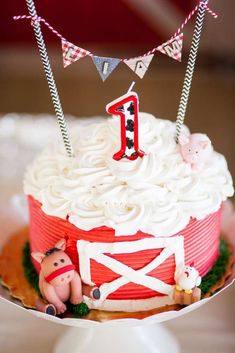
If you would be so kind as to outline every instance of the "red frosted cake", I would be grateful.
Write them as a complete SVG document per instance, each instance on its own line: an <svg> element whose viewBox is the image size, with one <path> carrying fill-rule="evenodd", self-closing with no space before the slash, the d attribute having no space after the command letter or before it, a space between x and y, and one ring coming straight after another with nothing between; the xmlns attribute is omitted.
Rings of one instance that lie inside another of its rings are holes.
<svg viewBox="0 0 235 353"><path fill-rule="evenodd" d="M173 293L177 270L192 263L202 277L210 270L217 259L219 252L220 218L222 201L233 194L232 180L224 157L212 150L208 159L201 168L195 169L182 158L179 145L175 141L175 124L169 121L156 118L148 114L140 113L139 130L139 142L145 153L144 157L131 160L124 158L118 161L112 158L119 146L120 127L116 118L108 118L102 122L85 126L78 126L72 141L75 153L75 158L67 157L62 143L56 143L45 149L29 168L25 177L25 192L28 196L30 216L30 242L32 251L46 252L61 238L67 238L67 252L80 275L84 283L99 286L101 295L98 301L84 296L84 300L90 308L109 310L133 311L146 310L174 303ZM183 131L189 135L189 130L184 126ZM38 263L34 262L35 267L39 271Z"/></svg>

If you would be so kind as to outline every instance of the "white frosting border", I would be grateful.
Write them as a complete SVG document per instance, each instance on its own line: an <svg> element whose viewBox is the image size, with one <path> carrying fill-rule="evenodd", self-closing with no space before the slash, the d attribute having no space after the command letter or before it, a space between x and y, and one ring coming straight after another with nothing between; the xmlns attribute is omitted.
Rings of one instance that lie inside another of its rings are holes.
<svg viewBox="0 0 235 353"><path fill-rule="evenodd" d="M79 262L80 275L83 282L90 285L96 285L91 281L92 273L91 275L90 260L92 259L108 268L121 276L116 279L108 283L101 284L100 289L101 295L100 299L94 302L91 300L89 305L98 307L100 308L108 305L113 306L117 301L108 300L108 304L104 304L110 294L116 291L122 286L130 282L140 284L145 287L168 296L171 296L174 286L166 283L154 277L147 275L151 271L156 268L172 255L175 255L175 272L184 266L184 236L175 236L177 237L151 238L147 238L140 240L124 242L104 243L99 243L82 240L77 240L77 247ZM142 250L155 249L159 249L163 249L160 254L156 256L153 260L142 268L137 270L135 270L119 261L110 257L106 254L128 254L137 252ZM123 307L118 309L122 310L129 305L137 310L147 310L149 309L144 309L147 304L143 301L143 307L135 300L121 301ZM158 306L163 301L163 299L160 299ZM164 300L164 303L169 300L169 298ZM156 305L155 300L154 301L154 305Z"/></svg>
<svg viewBox="0 0 235 353"><path fill-rule="evenodd" d="M192 218L200 220L217 211L226 198L233 195L232 179L228 171L225 157L213 151L210 157L201 170L195 171L183 160L178 146L175 141L175 124L167 120L157 119L147 113L140 113L139 120L139 140L141 149L145 151L146 155L133 161L123 159L116 162L111 156L120 149L120 125L117 117L104 120L104 122L83 127L79 124L74 130L73 144L76 158L70 158L66 156L63 144L59 143L49 146L35 161L26 174L24 182L24 190L27 195L31 195L42 204L42 209L46 214L66 219L80 229L88 231L97 227L106 226L115 230L115 235L120 236L135 234L138 230L155 236L168 237L179 232L184 229ZM189 133L184 125L183 130Z"/></svg>
<svg viewBox="0 0 235 353"><path fill-rule="evenodd" d="M103 310L108 311L120 311L129 312L146 311L161 307L168 305L172 305L175 303L172 296L158 296L146 299L130 300L113 300L107 299L103 301L98 300L94 300L88 297L83 296L84 301L88 306L91 309Z"/></svg>

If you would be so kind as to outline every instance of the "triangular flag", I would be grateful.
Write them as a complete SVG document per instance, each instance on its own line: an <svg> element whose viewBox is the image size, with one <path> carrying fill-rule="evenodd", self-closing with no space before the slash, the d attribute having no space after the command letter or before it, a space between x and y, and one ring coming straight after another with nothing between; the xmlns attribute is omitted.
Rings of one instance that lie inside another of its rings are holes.
<svg viewBox="0 0 235 353"><path fill-rule="evenodd" d="M154 54L151 54L146 56L134 58L124 60L124 63L129 67L141 78L144 76L149 66L151 61L154 56Z"/></svg>
<svg viewBox="0 0 235 353"><path fill-rule="evenodd" d="M182 33L168 41L161 45L157 47L157 50L161 52L178 61L181 61L182 54L183 38L183 33Z"/></svg>
<svg viewBox="0 0 235 353"><path fill-rule="evenodd" d="M120 62L121 60L117 58L103 57L96 56L92 56L92 59L103 81L105 81L107 78L117 66Z"/></svg>
<svg viewBox="0 0 235 353"><path fill-rule="evenodd" d="M84 57L89 54L90 54L90 52L82 48L75 46L74 44L62 39L61 45L62 43L63 58L63 62L64 68L76 61Z"/></svg>

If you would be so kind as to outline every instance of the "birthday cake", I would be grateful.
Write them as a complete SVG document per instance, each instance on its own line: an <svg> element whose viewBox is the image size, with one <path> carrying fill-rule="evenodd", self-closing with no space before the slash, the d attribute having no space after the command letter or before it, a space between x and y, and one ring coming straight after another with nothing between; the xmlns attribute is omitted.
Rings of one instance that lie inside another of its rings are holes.
<svg viewBox="0 0 235 353"><path fill-rule="evenodd" d="M101 122L84 126L78 125L72 136L73 157L68 157L62 142L56 142L47 147L28 169L24 181L24 190L28 198L30 218L30 243L31 251L45 253L61 239L66 239L66 251L84 284L99 287L101 297L97 299L84 295L83 299L90 308L112 311L143 311L175 303L174 291L176 287L188 291L197 286L197 279L206 275L216 261L219 255L220 221L222 203L233 194L232 181L225 158L214 150L208 138L201 134L191 134L185 125L178 144L175 139L176 126L173 122L156 118L148 113L139 113L139 144L143 153L139 158L113 158L120 147L120 124L117 117L107 118ZM196 275L189 289L184 285L180 274L190 278L190 271ZM40 272L40 264L33 259L34 267ZM200 163L196 160L200 154Z"/></svg>

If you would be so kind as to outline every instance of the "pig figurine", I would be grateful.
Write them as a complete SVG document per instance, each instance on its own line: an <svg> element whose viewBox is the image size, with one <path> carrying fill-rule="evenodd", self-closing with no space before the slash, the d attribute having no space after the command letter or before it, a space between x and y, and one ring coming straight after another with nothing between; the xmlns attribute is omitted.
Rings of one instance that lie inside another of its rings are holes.
<svg viewBox="0 0 235 353"><path fill-rule="evenodd" d="M202 168L205 163L209 158L211 154L212 151L211 142L207 135L198 133L195 133L188 136L183 133L182 132L179 136L179 140L180 150L182 156L185 162L190 163L192 168L197 170Z"/></svg>
<svg viewBox="0 0 235 353"><path fill-rule="evenodd" d="M179 291L183 291L188 294L191 294L194 288L199 286L201 282L201 278L198 271L191 265L183 267L181 270L175 272L176 290Z"/></svg>
<svg viewBox="0 0 235 353"><path fill-rule="evenodd" d="M41 264L41 270L39 276L39 288L43 297L48 303L41 301L37 301L36 306L40 311L44 311L52 315L65 313L66 309L66 305L63 303L69 300L74 305L81 303L84 299L82 294L83 290L81 279L79 275L75 270L75 267L72 263L68 255L64 251L66 247L66 243L65 239L62 239L57 242L53 248L49 249L46 253L34 252L31 255L35 260ZM99 288L84 285L84 290L86 295L90 295L94 299L99 299L100 295Z"/></svg>

